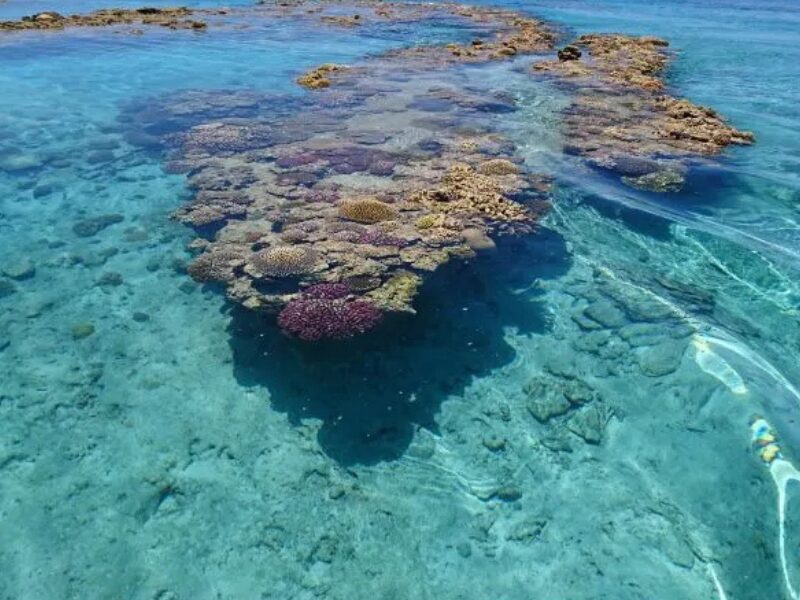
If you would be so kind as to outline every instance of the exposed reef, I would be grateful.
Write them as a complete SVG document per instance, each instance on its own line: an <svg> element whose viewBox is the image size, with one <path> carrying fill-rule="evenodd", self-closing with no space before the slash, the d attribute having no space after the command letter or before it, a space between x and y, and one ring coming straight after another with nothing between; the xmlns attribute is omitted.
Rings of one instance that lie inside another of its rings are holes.
<svg viewBox="0 0 800 600"><path fill-rule="evenodd" d="M226 14L225 10L213 10L191 9L184 7L175 7L153 8L147 7L135 9L123 9L119 8L98 10L84 15L63 15L54 11L47 11L27 16L15 21L0 21L0 30L12 31L17 30L47 30L62 29L70 27L99 27L103 26L136 24L161 26L173 29L206 29L206 23L192 17L198 14Z"/></svg>
<svg viewBox="0 0 800 600"><path fill-rule="evenodd" d="M572 102L565 116L564 124L569 151L587 158L591 164L620 174L624 183L637 188L661 192L681 189L689 161L693 158L716 155L732 144L751 144L754 140L753 134L736 130L712 109L665 94L664 71L669 62L668 41L653 37L635 37L615 34L603 35L582 35L571 44L558 51L558 58L536 62L533 71L551 73L563 79L573 92Z"/></svg>

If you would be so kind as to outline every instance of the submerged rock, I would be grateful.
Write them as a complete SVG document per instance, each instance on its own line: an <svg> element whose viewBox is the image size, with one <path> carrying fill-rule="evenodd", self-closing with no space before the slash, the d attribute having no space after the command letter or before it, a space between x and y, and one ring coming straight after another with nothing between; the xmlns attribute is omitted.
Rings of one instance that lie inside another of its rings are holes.
<svg viewBox="0 0 800 600"><path fill-rule="evenodd" d="M123 215L115 213L107 214L80 220L73 225L73 232L80 237L91 237L110 226L122 222L124 219Z"/></svg>
<svg viewBox="0 0 800 600"><path fill-rule="evenodd" d="M0 279L0 299L7 297L11 295L17 291L16 285L13 282L6 279Z"/></svg>
<svg viewBox="0 0 800 600"><path fill-rule="evenodd" d="M685 182L685 177L680 173L674 170L669 169L655 172L636 177L623 177L622 181L627 184L638 189L662 193L663 192L676 192L681 190Z"/></svg>
<svg viewBox="0 0 800 600"><path fill-rule="evenodd" d="M637 356L640 368L642 373L650 377L661 377L675 372L679 366L688 344L685 340L668 340L653 346L643 348L638 351Z"/></svg>
<svg viewBox="0 0 800 600"><path fill-rule="evenodd" d="M527 408L534 418L541 423L546 423L551 419L566 414L573 406L554 381L543 377L534 377L524 386L524 391L528 398L527 403Z"/></svg>
<svg viewBox="0 0 800 600"><path fill-rule="evenodd" d="M8 277L15 280L23 280L33 278L36 272L35 264L28 258L22 258L2 267L2 273Z"/></svg>
<svg viewBox="0 0 800 600"><path fill-rule="evenodd" d="M599 403L595 403L575 413L567 422L567 428L576 435L585 441L586 443L596 445L601 443L607 425L612 415L611 411L603 404Z"/></svg>
<svg viewBox="0 0 800 600"><path fill-rule="evenodd" d="M92 335L95 333L95 328L93 324L89 323L79 323L72 326L71 332L73 339L78 340L83 339Z"/></svg>

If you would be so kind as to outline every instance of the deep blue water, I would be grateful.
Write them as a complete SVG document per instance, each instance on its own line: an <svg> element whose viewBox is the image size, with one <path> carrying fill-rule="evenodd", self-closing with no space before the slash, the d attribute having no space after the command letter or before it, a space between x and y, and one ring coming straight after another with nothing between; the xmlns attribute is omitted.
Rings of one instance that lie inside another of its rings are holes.
<svg viewBox="0 0 800 600"><path fill-rule="evenodd" d="M285 21L196 32L147 30L142 37L98 30L0 35L0 233L4 249L0 294L0 599L21 599L479 598L706 599L796 598L800 580L800 530L796 484L788 481L784 570L779 547L778 477L751 448L750 418L762 414L780 436L786 468L799 463L800 343L800 102L800 9L794 1L553 1L496 3L532 12L562 25L566 36L596 30L668 37L676 54L668 76L672 93L715 107L738 127L756 132L757 144L729 151L714 168L695 171L683 193L664 196L634 191L560 153L558 122L564 93L525 74L525 61L463 69L463 82L513 94L519 110L495 119L519 146L531 168L556 175L554 208L535 237L499 248L496 256L437 274L418 299L418 317L334 351L299 347L284 340L271 325L227 304L223 294L196 285L185 273L191 231L168 218L190 195L183 176L166 172L159 155L128 143L123 115L128 106L177 91L235 89L300 96L294 77L322 62L349 62L398 46L466 38L469 33L444 24L327 32L323 39ZM531 416L532 389L588 381L609 417L600 443L586 443L569 420L540 423ZM47 9L85 12L103 2L0 2L0 19ZM123 220L90 237L77 237L72 227L83 218L114 213ZM606 314L607 326L586 330L585 312ZM522 497L504 502L491 493L512 485Z"/></svg>

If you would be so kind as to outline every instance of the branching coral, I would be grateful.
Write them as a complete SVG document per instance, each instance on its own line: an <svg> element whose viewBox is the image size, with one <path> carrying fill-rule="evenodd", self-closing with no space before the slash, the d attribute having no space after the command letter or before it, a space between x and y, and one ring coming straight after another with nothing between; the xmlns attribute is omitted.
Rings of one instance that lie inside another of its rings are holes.
<svg viewBox="0 0 800 600"><path fill-rule="evenodd" d="M376 326L382 320L382 313L372 304L364 300L348 300L344 298L324 298L314 297L304 294L301 298L291 301L278 316L278 323L282 330L303 340L314 341L325 339L345 339L365 332Z"/></svg>
<svg viewBox="0 0 800 600"><path fill-rule="evenodd" d="M398 215L397 209L391 205L373 198L356 199L346 200L339 205L339 215L354 222L369 224L396 219Z"/></svg>
<svg viewBox="0 0 800 600"><path fill-rule="evenodd" d="M356 239L356 242L362 244L369 244L377 246L386 246L403 247L407 245L407 241L405 239L391 235L383 231L374 229L370 229L361 233Z"/></svg>
<svg viewBox="0 0 800 600"><path fill-rule="evenodd" d="M421 203L436 212L452 214L472 215L495 221L526 221L529 217L524 207L508 199L502 194L503 188L495 177L479 173L467 164L455 164L448 171L439 187L418 192L412 196L412 200Z"/></svg>
<svg viewBox="0 0 800 600"><path fill-rule="evenodd" d="M350 287L344 283L318 283L310 286L303 291L303 297L312 299L329 300L346 298L350 293Z"/></svg>

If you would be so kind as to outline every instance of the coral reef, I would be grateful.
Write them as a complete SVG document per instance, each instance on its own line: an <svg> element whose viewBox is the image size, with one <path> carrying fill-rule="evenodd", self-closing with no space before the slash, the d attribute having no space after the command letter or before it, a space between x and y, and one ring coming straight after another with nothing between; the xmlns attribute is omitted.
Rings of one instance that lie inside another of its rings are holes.
<svg viewBox="0 0 800 600"><path fill-rule="evenodd" d="M755 139L751 133L740 131L729 125L712 110L682 99L663 94L665 86L662 77L669 60L666 40L649 36L637 37L616 34L606 35L582 35L571 45L558 52L558 60L547 60L534 63L534 71L552 73L562 78L574 92L573 101L565 116L565 122L569 151L587 158L591 164L617 172L625 183L638 188L661 192L679 190L682 186L685 160L690 157L715 155L731 144L749 144ZM587 50L588 57L581 50Z"/></svg>
<svg viewBox="0 0 800 600"><path fill-rule="evenodd" d="M225 10L204 10L182 7L148 8L134 9L105 9L92 12L86 15L75 15L65 16L53 11L47 11L28 16L16 21L6 21L0 22L0 30L61 29L69 27L95 27L125 24L155 25L175 29L205 29L208 25L203 21L192 19L193 14L227 14Z"/></svg>
<svg viewBox="0 0 800 600"><path fill-rule="evenodd" d="M175 215L204 235L190 247L199 254L188 270L196 280L222 282L230 299L251 309L279 314L283 330L305 339L343 337L368 329L349 320L370 311L414 312L413 301L424 278L452 260L467 260L495 248L497 237L529 235L548 208L549 178L527 173L513 143L493 128L486 115L517 109L508 94L470 89L446 70L455 64L501 60L516 53L555 52L553 31L538 21L507 10L430 4L381 4L368 0L338 6L335 14L303 2L264 8L264 15L296 18L329 26L348 26L347 20L323 18L342 15L345 6L357 6L360 23L447 18L480 25L483 34L469 44L413 47L374 56L355 66L324 65L302 76L300 83L316 90L314 94L281 99L236 91L182 93L133 108L128 120L144 131L169 130L159 141L168 151L171 170L186 173L195 197ZM615 169L629 185L658 192L673 189L683 181L687 158L717 153L725 144L746 141L746 135L729 128L711 111L664 95L660 78L667 63L663 41L652 38L589 35L560 50L555 60L538 63L537 69L568 81L574 102L565 115L569 149L604 168Z"/></svg>

